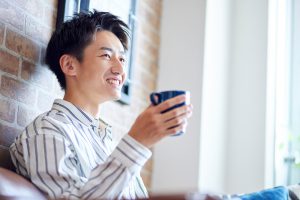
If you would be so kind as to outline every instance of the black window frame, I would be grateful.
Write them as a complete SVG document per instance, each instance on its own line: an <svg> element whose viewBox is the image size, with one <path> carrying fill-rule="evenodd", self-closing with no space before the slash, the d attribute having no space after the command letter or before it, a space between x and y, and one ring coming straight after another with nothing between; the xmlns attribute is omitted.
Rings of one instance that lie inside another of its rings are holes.
<svg viewBox="0 0 300 200"><path fill-rule="evenodd" d="M133 79L132 81L133 74L135 55L135 50L136 42L135 44L136 32L136 28L137 20L136 16L137 6L138 1L136 0L131 0L131 5L128 15L129 13L128 27L130 28L131 34L130 41L130 45L127 54L127 66L128 68L127 73L127 77L121 92L122 94L121 99L117 101L122 104L129 105L131 100L132 92L132 87ZM59 0L58 3L57 19L56 24L56 28L59 28L64 21L68 20L71 16L68 15L68 13L72 13L73 14L77 13L81 11L86 11L90 9L89 7L90 1L91 0ZM71 3L74 3L74 10L66 10L68 9L68 5L66 5Z"/></svg>

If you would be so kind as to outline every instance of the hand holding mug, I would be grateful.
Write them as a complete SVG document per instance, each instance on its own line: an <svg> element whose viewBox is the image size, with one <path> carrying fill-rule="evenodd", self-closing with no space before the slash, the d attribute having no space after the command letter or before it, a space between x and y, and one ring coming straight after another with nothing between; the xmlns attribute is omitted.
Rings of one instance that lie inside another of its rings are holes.
<svg viewBox="0 0 300 200"><path fill-rule="evenodd" d="M167 91L163 92L157 93L152 93L150 97L154 102L145 111L140 114L131 128L128 134L142 144L148 147L150 147L154 144L159 141L163 138L170 135L179 135L186 131L185 130L187 125L187 120L192 114L192 106L189 102L189 92L183 91Z"/></svg>
<svg viewBox="0 0 300 200"><path fill-rule="evenodd" d="M170 90L172 91L154 92L150 95L150 99L153 105L157 105L171 98L173 98L180 95L185 95L185 101L179 104L173 106L163 111L162 113L165 113L172 110L176 108L178 108L184 105L189 105L190 103L190 93L189 91L177 90ZM184 133L184 131L182 130L172 135L173 136L178 136Z"/></svg>

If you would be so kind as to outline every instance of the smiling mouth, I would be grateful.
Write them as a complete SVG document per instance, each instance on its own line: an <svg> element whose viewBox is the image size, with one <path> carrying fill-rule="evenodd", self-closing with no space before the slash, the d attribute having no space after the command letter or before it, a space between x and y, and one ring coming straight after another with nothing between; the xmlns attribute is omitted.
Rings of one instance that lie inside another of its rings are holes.
<svg viewBox="0 0 300 200"><path fill-rule="evenodd" d="M120 87L121 85L121 80L111 79L107 79L107 81L106 79L107 83L111 85L116 87Z"/></svg>

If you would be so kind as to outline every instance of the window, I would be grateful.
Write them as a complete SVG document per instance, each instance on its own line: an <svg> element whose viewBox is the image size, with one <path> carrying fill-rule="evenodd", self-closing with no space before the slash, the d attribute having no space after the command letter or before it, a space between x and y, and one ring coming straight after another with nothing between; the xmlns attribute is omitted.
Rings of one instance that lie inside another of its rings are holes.
<svg viewBox="0 0 300 200"><path fill-rule="evenodd" d="M59 0L58 3L58 7L57 22L56 27L58 27L65 21L71 18L75 12L77 13L83 10L91 10L96 9L100 11L108 11L120 17L123 21L127 23L131 31L131 39L129 48L127 54L127 79L122 89L122 96L119 102L123 104L129 104L131 95L132 83L133 67L134 63L133 63L135 55L135 49L136 27L136 16L137 0Z"/></svg>
<svg viewBox="0 0 300 200"><path fill-rule="evenodd" d="M270 48L270 52L272 52L273 56L269 58L270 66L274 68L274 79L273 83L274 89L273 101L274 105L274 115L273 124L275 137L274 146L274 185L289 185L299 183L300 177L300 97L299 93L300 77L300 58L299 54L300 48L300 1L294 0L280 1L282 0L274 0L269 2L274 5L273 8L274 13L273 18L274 25L272 30L269 31L274 36Z"/></svg>

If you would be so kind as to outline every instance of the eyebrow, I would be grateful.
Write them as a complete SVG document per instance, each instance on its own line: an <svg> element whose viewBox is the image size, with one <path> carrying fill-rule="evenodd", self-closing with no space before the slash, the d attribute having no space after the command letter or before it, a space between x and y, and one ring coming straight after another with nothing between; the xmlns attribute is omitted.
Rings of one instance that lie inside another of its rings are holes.
<svg viewBox="0 0 300 200"><path fill-rule="evenodd" d="M100 47L99 50L104 50L112 52L116 52L111 48L107 47ZM125 55L125 52L123 51L119 51L120 54Z"/></svg>

